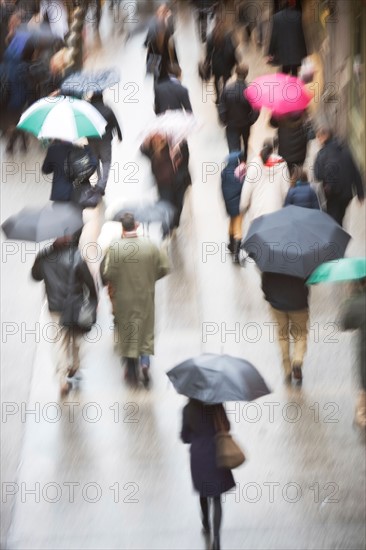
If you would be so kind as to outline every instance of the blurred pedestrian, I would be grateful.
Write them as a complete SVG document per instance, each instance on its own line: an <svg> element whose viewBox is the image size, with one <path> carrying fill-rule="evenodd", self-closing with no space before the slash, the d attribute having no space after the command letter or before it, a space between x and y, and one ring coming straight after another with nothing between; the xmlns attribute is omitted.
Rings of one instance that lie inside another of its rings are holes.
<svg viewBox="0 0 366 550"><path fill-rule="evenodd" d="M290 0L282 0L282 9L273 15L272 20L272 28L270 41L268 51L269 61L282 66L282 72L296 76L303 60L307 55L307 50L302 21L302 13L297 8L296 3Z"/></svg>
<svg viewBox="0 0 366 550"><path fill-rule="evenodd" d="M364 278L355 284L355 293L343 306L342 311L341 322L343 330L358 330L358 342L359 352L358 364L360 375L361 387L357 402L355 414L355 423L362 428L366 428L366 279Z"/></svg>
<svg viewBox="0 0 366 550"><path fill-rule="evenodd" d="M259 216L273 212L282 208L285 201L290 184L290 178L286 163L282 157L274 153L273 141L265 141L259 156L254 158L248 163L245 181L241 195L240 204L240 210L244 215L248 210L250 219L252 221Z"/></svg>
<svg viewBox="0 0 366 550"><path fill-rule="evenodd" d="M244 92L247 87L246 79L249 69L247 65L243 64L236 66L235 72L237 77L235 83L226 84L222 93L219 106L219 116L221 121L226 127L226 136L230 152L243 150L243 160L247 161L249 135L251 126L255 123L259 115L259 111L254 111L249 102L245 97ZM244 144L242 149L241 140Z"/></svg>
<svg viewBox="0 0 366 550"><path fill-rule="evenodd" d="M32 269L32 278L37 281L44 281L48 304L52 322L58 326L58 337L55 341L57 349L57 362L56 369L60 382L60 394L61 398L65 397L69 392L72 386L72 380L80 366L79 352L83 331L76 326L62 326L62 315L67 301L71 295L80 309L85 299L84 292L84 285L89 291L89 300L97 301L97 293L93 278L86 263L82 258L78 248L81 231L73 235L66 235L55 240L53 244L40 252L37 256Z"/></svg>
<svg viewBox="0 0 366 550"><path fill-rule="evenodd" d="M332 131L329 127L323 126L318 129L316 136L319 142L322 146L316 157L314 167L314 175L322 184L327 203L327 213L337 221L341 226L347 207L356 193L361 205L364 200L364 189L362 177L349 148L346 144L334 136Z"/></svg>
<svg viewBox="0 0 366 550"><path fill-rule="evenodd" d="M221 93L228 79L231 77L232 71L237 62L236 55L236 45L232 33L226 31L224 22L220 19L218 19L212 32L208 37L206 47L206 57L205 64L211 67L214 78L214 83L216 95L216 104L219 104Z"/></svg>
<svg viewBox="0 0 366 550"><path fill-rule="evenodd" d="M190 461L193 486L199 494L203 530L205 534L209 534L211 529L210 512L210 501L212 501L213 509L213 550L220 550L220 532L222 517L221 495L234 487L235 483L231 469L218 468L216 464L216 448L215 435L217 431L215 418L219 418L226 430L230 431L230 424L222 404L212 405L207 405L195 399L189 399L188 403L183 410L183 419L181 435L182 441L191 445L190 450Z"/></svg>
<svg viewBox="0 0 366 550"><path fill-rule="evenodd" d="M110 283L110 288L118 338L118 346L125 369L125 378L134 384L138 383L139 358L144 382L147 386L149 379L150 356L154 354L155 294L155 282L168 273L168 261L164 252L160 250L146 237L139 237L136 232L139 224L135 220L133 214L125 213L122 217L122 238L112 242L107 252L103 274L103 280L105 284Z"/></svg>
<svg viewBox="0 0 366 550"><path fill-rule="evenodd" d="M216 0L192 0L192 2L195 7L197 11L197 21L198 25L199 35L201 42L205 43L207 39L207 34L208 24L209 20L214 18L219 6L219 2Z"/></svg>
<svg viewBox="0 0 366 550"><path fill-rule="evenodd" d="M177 63L170 63L168 66L167 74L155 81L154 91L155 97L154 110L157 115L164 113L168 110L184 110L185 112L192 113L192 109L188 89L181 84L182 71Z"/></svg>
<svg viewBox="0 0 366 550"><path fill-rule="evenodd" d="M48 148L47 153L42 166L42 173L47 174L52 174L52 186L50 200L59 201L70 201L74 190L73 183L67 173L65 167L66 169L67 158L73 147L73 143L56 139L52 141Z"/></svg>
<svg viewBox="0 0 366 550"><path fill-rule="evenodd" d="M276 331L281 350L282 358L282 364L284 372L285 383L290 383L292 375L296 382L301 383L303 378L302 371L303 362L307 347L308 325L309 320L308 289L304 280L297 277L275 273L264 272L262 275L262 289L265 296L265 300L269 302L272 316L276 324ZM290 337L294 339L293 353L291 358L290 347Z"/></svg>
<svg viewBox="0 0 366 550"><path fill-rule="evenodd" d="M316 209L320 209L319 201L316 193L309 182L307 172L301 171L295 181L294 186L291 187L288 192L285 201L284 206L293 205L306 208Z"/></svg>
<svg viewBox="0 0 366 550"><path fill-rule="evenodd" d="M104 196L107 183L111 166L112 156L112 140L114 135L117 135L119 143L122 143L122 132L116 117L112 109L104 103L102 91L101 93L94 92L90 99L90 102L93 107L97 109L107 122L105 132L101 138L88 138L88 142L94 155L98 162L97 168L98 180L94 190Z"/></svg>
<svg viewBox="0 0 366 550"><path fill-rule="evenodd" d="M239 24L244 28L244 41L247 46L250 43L253 30L256 28L258 13L258 5L250 0L243 0L239 5L237 15Z"/></svg>
<svg viewBox="0 0 366 550"><path fill-rule="evenodd" d="M55 36L61 38L63 41L69 30L68 23L68 14L64 0L40 0L40 8L39 13L37 17L38 22L42 22L46 19L49 25L51 33Z"/></svg>
<svg viewBox="0 0 366 550"><path fill-rule="evenodd" d="M240 212L239 206L241 193L246 173L246 166L242 152L237 151L229 154L227 163L221 174L221 180L222 192L225 203L227 213L230 217L229 230L229 241L228 248L232 255L233 263L239 264L239 258L240 246L242 238L242 226L243 216Z"/></svg>
<svg viewBox="0 0 366 550"><path fill-rule="evenodd" d="M173 37L174 32L173 19L172 13L166 4L162 4L157 10L152 22L149 27L147 35L144 44L147 49L147 71L153 73L156 78L168 75L168 67L170 63L175 63L179 64Z"/></svg>

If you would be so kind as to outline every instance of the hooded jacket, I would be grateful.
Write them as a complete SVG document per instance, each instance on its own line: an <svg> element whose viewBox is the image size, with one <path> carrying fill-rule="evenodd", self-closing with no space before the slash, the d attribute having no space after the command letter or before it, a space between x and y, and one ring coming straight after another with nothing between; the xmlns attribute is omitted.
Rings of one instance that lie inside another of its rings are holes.
<svg viewBox="0 0 366 550"><path fill-rule="evenodd" d="M293 205L306 208L316 209L320 209L319 202L316 194L314 190L311 186L309 182L305 182L297 181L296 186L290 189L287 194L284 206Z"/></svg>

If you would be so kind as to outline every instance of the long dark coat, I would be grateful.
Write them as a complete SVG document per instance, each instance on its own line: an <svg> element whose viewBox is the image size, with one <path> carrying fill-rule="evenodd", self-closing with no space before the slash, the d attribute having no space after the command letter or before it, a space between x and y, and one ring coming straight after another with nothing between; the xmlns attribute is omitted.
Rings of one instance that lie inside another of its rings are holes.
<svg viewBox="0 0 366 550"><path fill-rule="evenodd" d="M293 116L285 116L277 118L272 117L270 121L271 126L278 128L278 154L284 158L288 164L294 163L300 165L304 163L307 154L308 134L308 130L301 115L297 117Z"/></svg>
<svg viewBox="0 0 366 550"><path fill-rule="evenodd" d="M213 33L207 38L206 61L212 63L212 73L217 77L223 77L227 80L231 75L232 71L237 62L235 53L236 47L230 34L226 34L221 44L215 44Z"/></svg>
<svg viewBox="0 0 366 550"><path fill-rule="evenodd" d="M235 176L234 172L238 165L238 161L240 153L238 152L234 152L229 155L227 164L221 174L221 181L223 197L225 202L226 210L229 216L232 217L238 216L240 212L239 207L243 183Z"/></svg>
<svg viewBox="0 0 366 550"><path fill-rule="evenodd" d="M71 201L74 188L72 182L65 173L65 162L69 153L72 148L72 143L57 140L49 146L42 168L42 172L45 174L53 174L51 195L49 200L62 201Z"/></svg>
<svg viewBox="0 0 366 550"><path fill-rule="evenodd" d="M203 497L211 497L218 496L235 486L235 482L231 470L216 467L216 453L215 434L214 415L215 411L219 414L223 415L227 429L231 428L222 405L209 406L195 400L190 400L183 410L183 422L181 436L184 443L190 443L191 467L192 480L195 490Z"/></svg>
<svg viewBox="0 0 366 550"><path fill-rule="evenodd" d="M302 16L301 12L295 9L287 8L280 11L273 16L272 32L268 51L268 55L273 56L278 64L284 66L292 65L296 66L300 66L302 61L307 55L307 51L302 22Z"/></svg>

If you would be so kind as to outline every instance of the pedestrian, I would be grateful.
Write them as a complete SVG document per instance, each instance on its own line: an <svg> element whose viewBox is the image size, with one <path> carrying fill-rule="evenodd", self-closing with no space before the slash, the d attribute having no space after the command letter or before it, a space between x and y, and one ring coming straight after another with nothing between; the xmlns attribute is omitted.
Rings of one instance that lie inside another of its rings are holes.
<svg viewBox="0 0 366 550"><path fill-rule="evenodd" d="M303 378L302 369L303 362L307 347L308 325L309 319L308 290L304 280L297 277L275 273L264 272L262 275L262 288L266 301L268 301L271 307L271 313L276 325L276 331L281 350L285 383L290 383L292 375L296 383L301 383ZM291 358L290 347L290 337L294 339L293 353Z"/></svg>
<svg viewBox="0 0 366 550"><path fill-rule="evenodd" d="M253 30L256 28L258 15L258 6L252 2L248 0L243 0L239 5L237 14L239 24L244 28L244 41L247 46L250 43ZM260 8L259 12L262 10Z"/></svg>
<svg viewBox="0 0 366 550"><path fill-rule="evenodd" d="M200 38L202 43L205 43L207 39L207 35L208 23L209 19L213 19L219 7L219 2L216 0L192 0L192 2L195 7L197 11L197 21L199 33Z"/></svg>
<svg viewBox="0 0 366 550"><path fill-rule="evenodd" d="M189 171L189 152L187 142L183 140L175 145L170 141L166 135L158 133L154 133L145 140L140 148L141 152L149 158L151 163L151 169L155 179L158 190L159 198L164 201L170 202L175 209L175 215L172 221L170 229L178 228L183 207L185 194L188 188L191 184L191 179Z"/></svg>
<svg viewBox="0 0 366 550"><path fill-rule="evenodd" d="M125 378L135 385L138 381L139 359L145 385L149 383L150 356L154 354L155 296L155 282L168 273L168 262L166 254L155 245L146 237L138 237L137 232L138 225L132 213L125 213L122 217L122 238L112 241L107 253L103 273L103 282L110 285L110 292L112 296L119 350L125 370Z"/></svg>
<svg viewBox="0 0 366 550"><path fill-rule="evenodd" d="M361 387L356 405L355 418L355 423L362 428L366 428L366 277L355 284L355 294L343 305L341 319L341 323L343 330L358 330L358 342L359 352L358 364L360 375Z"/></svg>
<svg viewBox="0 0 366 550"><path fill-rule="evenodd" d="M321 147L315 160L314 169L314 175L322 184L327 203L327 213L341 225L347 208L353 197L357 194L358 200L362 204L364 200L364 188L362 177L349 148L346 144L333 135L332 130L326 126L321 126L318 130L316 135Z"/></svg>
<svg viewBox="0 0 366 550"><path fill-rule="evenodd" d="M308 119L306 111L287 114L280 117L271 116L270 125L278 129L278 154L283 157L287 163L290 175L292 175L296 167L302 168L306 158L308 142L316 136Z"/></svg>
<svg viewBox="0 0 366 550"><path fill-rule="evenodd" d="M173 19L172 13L166 4L162 4L157 10L154 18L149 28L144 44L147 49L147 56L146 60L147 66L147 72L152 72L156 78L168 74L168 67L170 63L175 63L179 64L173 37L174 32Z"/></svg>
<svg viewBox="0 0 366 550"><path fill-rule="evenodd" d="M40 8L38 16L37 21L43 22L46 17L50 28L51 33L55 36L63 40L68 33L69 29L68 24L68 14L66 6L64 0L40 0Z"/></svg>
<svg viewBox="0 0 366 550"><path fill-rule="evenodd" d="M242 236L242 226L243 216L239 208L241 192L245 178L246 170L243 154L239 151L229 154L227 163L221 174L221 180L222 192L225 203L227 213L230 217L229 230L229 240L228 249L232 253L233 264L239 264L239 255Z"/></svg>
<svg viewBox="0 0 366 550"><path fill-rule="evenodd" d="M104 197L112 160L112 142L113 136L117 135L119 143L122 143L122 134L120 126L112 109L104 103L102 92L93 92L90 101L91 105L100 112L107 122L105 132L101 138L88 138L88 142L92 151L98 162L97 167L98 180L94 190Z"/></svg>
<svg viewBox="0 0 366 550"><path fill-rule="evenodd" d="M230 152L243 150L243 158L246 162L248 151L248 144L251 126L255 123L259 116L259 112L254 110L245 96L244 92L247 87L246 79L249 70L248 66L244 64L236 65L236 80L234 83L226 84L222 93L219 106L219 116L221 121L226 127L226 136ZM244 143L242 148L241 141Z"/></svg>
<svg viewBox="0 0 366 550"><path fill-rule="evenodd" d="M73 377L77 374L80 364L80 358L79 354L83 332L78 326L62 326L62 316L68 297L73 296L80 308L85 299L84 286L89 290L89 301L97 302L97 293L93 278L86 263L82 258L78 248L81 230L73 235L66 235L55 240L53 244L41 251L37 256L32 269L32 278L37 281L44 281L50 314L52 322L58 326L58 337L55 341L57 350L57 357L56 370L59 377L61 398L65 397L71 389Z"/></svg>
<svg viewBox="0 0 366 550"><path fill-rule="evenodd" d="M308 176L306 171L301 171L293 186L289 190L286 197L285 201L284 206L293 205L306 208L316 209L320 209L319 201L317 195L315 191L311 186L308 180Z"/></svg>
<svg viewBox="0 0 366 550"><path fill-rule="evenodd" d="M182 441L191 445L190 450L190 462L192 479L194 488L199 494L200 505L202 516L203 532L208 535L211 529L210 512L210 500L213 506L213 550L220 550L220 532L222 517L222 510L221 495L234 487L235 483L231 469L218 468L216 464L216 445L215 441L216 427L215 419L219 418L226 430L230 431L230 424L222 404L208 405L194 399L189 399L188 403L183 410L183 419L181 435Z"/></svg>
<svg viewBox="0 0 366 550"><path fill-rule="evenodd" d="M295 2L288 0L282 0L282 9L273 15L272 20L272 28L268 51L269 61L274 64L283 66L281 71L286 74L297 75L303 59L307 56L307 50L302 21L302 13L297 8Z"/></svg>
<svg viewBox="0 0 366 550"><path fill-rule="evenodd" d="M174 63L169 63L167 73L156 81L154 87L155 100L154 107L155 112L157 115L165 113L168 110L183 110L188 113L192 113L192 109L188 89L181 84L182 72L178 64Z"/></svg>
<svg viewBox="0 0 366 550"><path fill-rule="evenodd" d="M290 185L290 178L286 163L282 157L274 153L273 141L265 141L259 156L248 163L245 184L242 190L240 202L240 210L244 215L248 210L250 221L260 216L274 212L282 208Z"/></svg>
<svg viewBox="0 0 366 550"><path fill-rule="evenodd" d="M237 62L236 55L236 46L233 35L226 31L224 22L220 19L218 19L212 32L208 37L206 47L206 54L205 65L211 67L214 78L214 83L216 95L216 104L219 104L221 93L228 79L231 77L232 71Z"/></svg>

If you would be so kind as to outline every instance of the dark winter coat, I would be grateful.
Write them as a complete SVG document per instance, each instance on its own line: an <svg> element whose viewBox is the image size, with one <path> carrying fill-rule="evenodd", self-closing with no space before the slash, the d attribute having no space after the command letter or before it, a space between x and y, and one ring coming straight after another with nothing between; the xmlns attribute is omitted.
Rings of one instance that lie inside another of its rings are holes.
<svg viewBox="0 0 366 550"><path fill-rule="evenodd" d="M239 215L240 211L239 209L241 193L243 185L234 173L238 165L240 153L234 152L229 155L227 164L221 174L221 184L223 197L225 202L226 210L229 216L232 217Z"/></svg>
<svg viewBox="0 0 366 550"><path fill-rule="evenodd" d="M347 145L336 138L330 138L323 146L318 153L314 165L314 174L317 180L321 181L323 185L326 197L337 196L343 200L351 200L356 193L359 199L364 198L364 191L362 178L359 170Z"/></svg>
<svg viewBox="0 0 366 550"><path fill-rule="evenodd" d="M302 16L301 12L295 9L287 8L280 11L273 16L273 21L271 37L268 51L268 55L273 56L278 64L284 66L293 65L300 66L302 61L307 55L307 51L302 22Z"/></svg>
<svg viewBox="0 0 366 550"><path fill-rule="evenodd" d="M285 206L289 205L293 205L305 208L320 209L319 202L316 193L312 188L309 182L301 182L297 182L295 187L289 189L284 205Z"/></svg>
<svg viewBox="0 0 366 550"><path fill-rule="evenodd" d="M207 38L206 59L206 63L212 63L212 73L217 77L229 78L235 65L237 63L235 51L235 46L232 38L230 34L225 35L222 43L218 44L214 42L213 33Z"/></svg>
<svg viewBox="0 0 366 550"><path fill-rule="evenodd" d="M66 174L65 169L65 162L69 153L73 147L71 142L56 141L49 146L42 168L42 172L45 174L49 174L53 173L52 186L50 200L59 201L69 201L71 200L74 188L72 183Z"/></svg>
<svg viewBox="0 0 366 550"><path fill-rule="evenodd" d="M300 116L296 118L287 116L278 118L272 117L270 121L271 126L278 128L278 153L285 159L288 164L294 163L300 165L304 163L307 154L308 134L308 129L304 123L302 117Z"/></svg>
<svg viewBox="0 0 366 550"><path fill-rule="evenodd" d="M224 89L221 95L219 107L219 113L220 119L225 126L237 128L249 127L255 122L258 117L259 113L253 110L250 104L244 95L244 92L247 87L247 83L243 80L238 79L233 83L227 84Z"/></svg>
<svg viewBox="0 0 366 550"><path fill-rule="evenodd" d="M350 299L344 304L342 314L341 321L343 330L353 330L358 329L359 333L359 365L361 369L362 385L363 389L366 390L366 291L364 291Z"/></svg>
<svg viewBox="0 0 366 550"><path fill-rule="evenodd" d="M184 110L188 112L192 112L192 107L190 102L188 89L181 84L178 79L167 76L156 83L154 88L155 94L155 103L154 110L157 115L163 113L168 110Z"/></svg>
<svg viewBox="0 0 366 550"><path fill-rule="evenodd" d="M65 301L69 293L69 278L71 269L75 269L74 282L72 289L73 295L83 297L83 284L87 287L90 293L90 298L97 299L97 293L93 278L76 245L67 245L60 247L51 245L38 254L34 263L32 270L32 277L37 281L44 281L48 303L49 310L55 312L62 312L64 307ZM75 256L73 264L73 252Z"/></svg>
<svg viewBox="0 0 366 550"><path fill-rule="evenodd" d="M102 97L90 100L91 105L98 110L100 114L104 117L107 122L106 128L104 133L101 139L111 141L113 137L113 135L117 135L119 140L122 141L122 132L116 117L113 111L109 106L105 105Z"/></svg>
<svg viewBox="0 0 366 550"><path fill-rule="evenodd" d="M183 442L191 444L190 452L191 458L190 462L193 485L196 491L203 497L211 497L218 496L235 486L235 482L231 470L216 467L216 449L215 436L214 413L223 415L224 420L229 431L230 425L222 405L209 406L195 400L191 399L187 405L183 408L183 422L181 436Z"/></svg>
<svg viewBox="0 0 366 550"><path fill-rule="evenodd" d="M262 289L265 296L265 300L269 302L275 309L282 311L297 311L309 308L308 307L308 295L309 291L303 279L287 275L274 273L264 272L262 275Z"/></svg>

